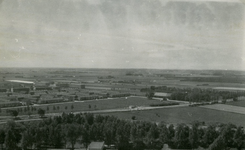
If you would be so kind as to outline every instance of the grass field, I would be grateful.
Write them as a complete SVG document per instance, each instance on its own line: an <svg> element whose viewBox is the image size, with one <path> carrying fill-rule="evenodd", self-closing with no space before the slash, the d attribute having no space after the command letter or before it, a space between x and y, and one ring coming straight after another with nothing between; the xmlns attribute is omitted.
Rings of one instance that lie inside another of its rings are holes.
<svg viewBox="0 0 245 150"><path fill-rule="evenodd" d="M70 102L53 104L34 106L32 107L36 107L36 109L40 108L44 109L47 113L58 112L84 111L97 110L113 109L120 108L127 108L131 105L138 106L148 106L151 104L168 103L170 102L161 102L158 100L148 100L147 98L133 97L128 97L127 99L125 98L121 98L102 100L87 101L81 102L82 101L76 102ZM25 114L28 112L22 112L19 114ZM0 113L3 115L4 115L4 113ZM6 109L10 109L12 108L8 108ZM73 105L73 110L72 108ZM55 106L55 110L54 108Z"/></svg>
<svg viewBox="0 0 245 150"><path fill-rule="evenodd" d="M167 108L151 110L125 112L109 113L105 115L113 115L118 117L122 119L131 119L132 116L136 116L137 121L138 120L151 121L155 121L159 122L163 121L167 123L171 123L175 124L180 123L190 123L194 121L203 121L207 124L218 123L218 122L223 123L233 123L233 124L245 126L245 115L233 113L222 111L213 110L204 108L196 107L183 107L179 108Z"/></svg>
<svg viewBox="0 0 245 150"><path fill-rule="evenodd" d="M245 107L245 100L240 100L242 101L234 101L226 103L227 105L231 105L236 106Z"/></svg>
<svg viewBox="0 0 245 150"><path fill-rule="evenodd" d="M242 114L245 115L245 108L243 107L230 105L222 104L217 104L213 105L209 105L199 106L205 108L212 109L216 110L229 112Z"/></svg>

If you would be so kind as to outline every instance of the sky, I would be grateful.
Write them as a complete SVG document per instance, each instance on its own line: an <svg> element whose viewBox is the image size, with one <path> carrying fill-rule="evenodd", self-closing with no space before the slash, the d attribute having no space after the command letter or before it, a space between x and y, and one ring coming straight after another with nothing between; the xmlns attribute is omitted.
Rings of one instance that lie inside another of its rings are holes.
<svg viewBox="0 0 245 150"><path fill-rule="evenodd" d="M245 19L244 10L245 2L237 0L177 0L173 1L161 0L0 0L0 68L7 67L49 67L54 68L58 67L63 68L137 68L160 69L200 69L245 70L245 44L244 40L245 34Z"/></svg>

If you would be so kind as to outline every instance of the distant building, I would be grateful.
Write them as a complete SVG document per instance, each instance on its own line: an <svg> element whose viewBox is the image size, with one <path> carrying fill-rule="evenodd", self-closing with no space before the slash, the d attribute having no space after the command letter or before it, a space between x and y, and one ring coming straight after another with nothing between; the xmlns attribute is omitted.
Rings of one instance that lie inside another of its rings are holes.
<svg viewBox="0 0 245 150"><path fill-rule="evenodd" d="M14 92L22 92L29 93L30 89L31 88L11 88L11 90L9 91Z"/></svg>
<svg viewBox="0 0 245 150"><path fill-rule="evenodd" d="M154 93L153 100L155 98L156 99L160 99L158 98L163 99L165 100L171 96L171 93L155 92L157 93Z"/></svg>
<svg viewBox="0 0 245 150"><path fill-rule="evenodd" d="M71 88L84 89L85 89L85 85L80 84L76 84L72 83L68 86Z"/></svg>
<svg viewBox="0 0 245 150"><path fill-rule="evenodd" d="M111 87L95 86L89 86L85 85L85 89L89 89L100 90L111 90Z"/></svg>
<svg viewBox="0 0 245 150"><path fill-rule="evenodd" d="M41 99L37 102L40 104L42 104L55 103L64 102L64 99L62 98L53 98L51 99Z"/></svg>
<svg viewBox="0 0 245 150"><path fill-rule="evenodd" d="M89 146L88 145L88 150L103 150L104 146L104 142L91 142Z"/></svg>
<svg viewBox="0 0 245 150"><path fill-rule="evenodd" d="M31 81L15 80L6 80L6 81L14 83L19 83L29 85L34 85L35 83Z"/></svg>
<svg viewBox="0 0 245 150"><path fill-rule="evenodd" d="M14 102L5 102L0 104L0 108L9 107L23 106L22 105L21 103L17 101L12 101Z"/></svg>

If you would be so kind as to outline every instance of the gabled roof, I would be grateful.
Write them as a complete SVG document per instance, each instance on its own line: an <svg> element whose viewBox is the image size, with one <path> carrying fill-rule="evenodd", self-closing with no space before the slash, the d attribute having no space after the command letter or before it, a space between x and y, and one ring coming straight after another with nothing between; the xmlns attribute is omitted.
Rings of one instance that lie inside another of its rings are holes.
<svg viewBox="0 0 245 150"><path fill-rule="evenodd" d="M105 142L91 142L89 146L89 148L97 149L101 149L103 147L104 143Z"/></svg>
<svg viewBox="0 0 245 150"><path fill-rule="evenodd" d="M166 97L172 95L169 93L156 92L154 95L155 96Z"/></svg>

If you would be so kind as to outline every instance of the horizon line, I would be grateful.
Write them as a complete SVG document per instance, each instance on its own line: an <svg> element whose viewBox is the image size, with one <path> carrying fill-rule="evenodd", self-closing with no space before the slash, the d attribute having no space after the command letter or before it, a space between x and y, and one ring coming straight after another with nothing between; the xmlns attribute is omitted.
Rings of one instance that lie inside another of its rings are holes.
<svg viewBox="0 0 245 150"><path fill-rule="evenodd" d="M195 71L195 70L199 71L203 70L208 71L245 71L245 70L228 69L189 69L191 68L184 69L170 68L172 69L164 68L160 69L162 68L103 68L105 67L97 68L92 68L80 67L82 68L74 67L1 67L0 70L3 69L101 69L118 70L122 69L123 70L127 70L125 69L131 70L135 69L136 70L191 70Z"/></svg>

